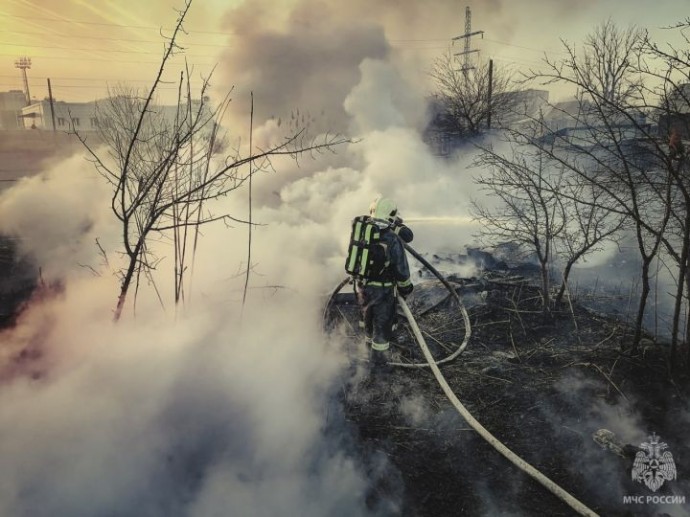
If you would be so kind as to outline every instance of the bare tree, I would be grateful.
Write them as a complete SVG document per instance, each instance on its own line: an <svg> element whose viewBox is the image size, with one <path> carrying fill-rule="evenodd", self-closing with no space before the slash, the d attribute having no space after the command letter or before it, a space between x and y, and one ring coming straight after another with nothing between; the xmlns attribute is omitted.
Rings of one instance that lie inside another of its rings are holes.
<svg viewBox="0 0 690 517"><path fill-rule="evenodd" d="M606 193L599 188L596 184L578 181L578 178L571 178L575 181L563 181L560 186L561 190L555 194L561 196L561 202L566 206L567 220L563 231L557 238L558 254L563 262L561 285L554 302L557 307L560 303L566 291L573 266L579 261L595 251L599 251L605 242L618 242L621 230L625 227L627 219L625 215L609 210ZM568 171L561 168L562 174L566 175Z"/></svg>
<svg viewBox="0 0 690 517"><path fill-rule="evenodd" d="M174 265L174 298L176 307L185 300L185 278L189 268L193 269L200 233L200 225L203 221L205 189L202 189L199 201L189 200L181 205L172 207L173 233ZM182 181L187 180L186 188L192 187L195 177L199 176L202 183L207 180L212 170L213 158L222 154L227 148L227 140L221 132L221 125L214 120L197 137L191 141L185 163L176 164L173 176L173 184L179 189ZM175 115L176 123L182 120L193 121L195 102L193 98L189 80L183 81L184 77L188 78L192 75L188 66L185 74L181 75L179 84L177 108ZM217 114L216 119L222 119L228 102L224 102ZM196 140L198 151L193 150ZM187 263L191 254L191 266ZM180 111L183 106L186 112Z"/></svg>
<svg viewBox="0 0 690 517"><path fill-rule="evenodd" d="M98 171L113 188L111 208L121 225L123 253L127 262L121 273L121 285L114 315L116 321L120 318L132 284L138 287L141 274L149 276L158 263L149 246L151 238L156 235L165 237L172 231L175 245L176 301L182 298L182 279L185 269L187 230L215 221L240 221L227 214L214 214L206 209L206 202L226 195L239 188L254 174L271 167L271 158L285 154L297 160L303 154L328 150L349 140L339 136L327 135L317 141L308 138L304 130L297 129L275 145L243 156L239 149L213 157L223 147L219 145L220 118L230 100L227 96L215 109L210 106L207 94L210 78L204 80L197 99L192 99L189 70L181 73L177 106L170 111L156 105L156 95L162 83L163 73L172 56L180 50L177 40L193 0L186 0L165 49L157 75L148 91L143 94L119 91L99 107L98 120L99 132L108 149L104 152L91 146L83 135L78 135L94 162ZM243 170L251 164L250 171Z"/></svg>
<svg viewBox="0 0 690 517"><path fill-rule="evenodd" d="M648 120L650 102L641 68L645 33L634 27L622 30L609 20L598 27L586 40L580 53L574 46L563 43L567 57L558 61L546 60L547 71L535 72L528 78L570 87L576 91L575 104L568 109L556 106L553 111L561 117L558 125L547 121L534 121L543 136L545 152L584 183L594 185L604 193L610 211L629 218L632 222L641 262L642 289L638 307L632 349L636 348L641 338L646 305L650 289L650 265L659 252L671 214L672 184L670 172L666 166L666 146L660 143Z"/></svg>
<svg viewBox="0 0 690 517"><path fill-rule="evenodd" d="M605 241L615 241L626 220L625 216L609 210L606 195L597 185L580 181L560 164L546 157L539 141L523 139L521 144L513 140L510 156L500 155L490 148L484 148L476 165L489 168L490 173L479 176L476 181L493 197L500 201L498 208L489 209L475 202L473 206L477 216L485 228L484 234L494 241L512 241L520 243L536 255L540 265L543 307L550 307L549 272L557 268L561 270L561 285L554 301L555 307L560 304L566 291L571 271L575 263L599 248Z"/></svg>
<svg viewBox="0 0 690 517"><path fill-rule="evenodd" d="M474 164L481 168L487 168L490 172L479 175L475 180L491 197L498 200L497 206L489 207L475 200L472 205L474 215L483 225L483 235L488 236L494 242L517 242L535 254L540 266L541 278L542 306L545 314L550 310L550 266L553 260L555 238L556 240L566 228L566 207L558 195L562 177L545 159L543 153L530 154L526 149L521 150L514 146L509 157L486 148Z"/></svg>
<svg viewBox="0 0 690 517"><path fill-rule="evenodd" d="M489 118L493 120L496 127L500 125L500 121L520 109L520 98L510 90L516 86L508 73L499 69L490 72L488 63L478 63L476 67L470 70L462 70L452 52L448 51L436 60L430 73L435 85L439 105L437 119L437 124L442 131L461 136L474 136L487 130Z"/></svg>
<svg viewBox="0 0 690 517"><path fill-rule="evenodd" d="M690 26L690 17L670 29L680 31L685 44L680 49L669 45L660 46L649 40L647 33L634 27L622 29L609 20L597 27L586 39L581 49L564 43L565 58L554 61L546 59L546 70L526 74L527 79L568 87L574 92L574 101L550 106L545 117L534 117L529 125L506 129L508 139L516 143L535 147L560 168L567 179L560 183L559 202L567 208L569 222L556 240L560 253L565 255L564 281L567 282L569 264L574 263L580 253L592 248L598 239L616 237L616 228L622 228L635 239L640 260L641 288L631 347L634 352L641 341L648 297L651 291L650 279L652 262L670 256L677 267L671 354L672 364L676 354L683 304L690 305L690 155L687 151L690 138L690 40L685 32ZM687 365L690 369L690 309L685 314ZM563 295L565 283L561 287L559 298Z"/></svg>
<svg viewBox="0 0 690 517"><path fill-rule="evenodd" d="M570 56L569 63L571 70L577 73L579 82L588 86L587 90L594 92L608 103L614 106L625 104L629 104L630 100L638 98L641 83L639 75L633 72L639 58L639 50L646 33L634 25L622 30L612 20L608 19L596 27L585 39L582 58L572 59L576 55L572 47L565 45Z"/></svg>
<svg viewBox="0 0 690 517"><path fill-rule="evenodd" d="M659 138L668 143L668 151L660 156L660 160L667 171L673 184L675 193L671 208L672 215L669 227L670 236L664 243L667 252L676 264L678 281L674 311L671 350L672 364L676 354L683 299L690 306L690 184L688 156L685 148L690 137L690 38L686 32L690 27L690 17L668 28L679 36L682 43L679 47L669 44L659 45L645 37L643 50L647 59L640 64L640 72L651 79L649 87L645 88L644 93L648 98L659 99L652 108L658 120ZM690 310L686 315L685 333L686 353L686 367L690 370ZM662 151L664 146L660 144Z"/></svg>

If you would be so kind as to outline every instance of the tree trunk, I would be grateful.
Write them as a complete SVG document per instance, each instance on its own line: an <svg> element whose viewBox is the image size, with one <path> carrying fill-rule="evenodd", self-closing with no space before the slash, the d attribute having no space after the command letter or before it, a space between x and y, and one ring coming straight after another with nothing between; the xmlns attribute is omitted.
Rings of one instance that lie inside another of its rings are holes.
<svg viewBox="0 0 690 517"><path fill-rule="evenodd" d="M680 328L680 314L681 316L684 288L685 283L683 280L687 275L687 253L686 246L684 246L681 253L681 257L678 269L678 282L675 297L672 325L672 331L670 357L672 363L674 363L676 352L677 354L678 336Z"/></svg>
<svg viewBox="0 0 690 517"><path fill-rule="evenodd" d="M635 331L631 348L632 353L636 351L641 340L643 327L643 322L648 296L651 290L649 278L649 271L652 257L648 257L643 260L642 269L642 290L639 303L637 315L635 322Z"/></svg>
<svg viewBox="0 0 690 517"><path fill-rule="evenodd" d="M686 317L685 341L686 359L686 369L690 372L690 307L689 308ZM686 291L690 305L690 271L689 272L686 266L685 278L684 279L685 281Z"/></svg>
<svg viewBox="0 0 690 517"><path fill-rule="evenodd" d="M143 244L143 240L140 239L130 257L130 261L122 282L121 288L113 318L114 322L118 322L121 316L129 289L136 270L136 266L139 259L141 248Z"/></svg>
<svg viewBox="0 0 690 517"><path fill-rule="evenodd" d="M543 309L543 313L546 314L549 312L550 308L549 283L548 262L544 261L546 262L541 262L541 275L542 291Z"/></svg>
<svg viewBox="0 0 690 517"><path fill-rule="evenodd" d="M559 291L555 300L555 305L558 306L561 302L565 292L567 285L571 269L575 261L568 261L564 269L562 282Z"/></svg>

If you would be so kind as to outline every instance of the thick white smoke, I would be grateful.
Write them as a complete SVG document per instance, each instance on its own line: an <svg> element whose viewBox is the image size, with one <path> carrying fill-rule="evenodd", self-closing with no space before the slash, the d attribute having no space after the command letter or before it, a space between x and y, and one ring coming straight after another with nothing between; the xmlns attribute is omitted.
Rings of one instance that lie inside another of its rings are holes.
<svg viewBox="0 0 690 517"><path fill-rule="evenodd" d="M98 250L93 244L96 237L107 241L115 236L110 232L117 229L106 225L109 215L108 187L97 175L90 164L81 155L72 157L49 169L42 175L23 179L0 199L0 234L22 237L20 250L30 251L47 279L64 278L75 264L87 264L92 262Z"/></svg>
<svg viewBox="0 0 690 517"><path fill-rule="evenodd" d="M189 280L184 309L172 307L171 244L167 241L150 243L161 260L154 277L166 307L161 308L151 286L143 279L135 312L131 296L121 322L111 323L118 290L118 243L121 231L109 210L111 194L82 156L59 164L42 176L25 181L0 196L0 232L20 235L23 248L49 280L61 280L65 291L31 304L14 327L2 332L3 389L0 393L1 515L179 515L364 515L378 510L366 507L367 471L386 469L385 462L371 467L348 448L331 399L347 364L337 343L320 331L320 312L325 295L344 275L344 256L351 218L364 212L378 193L396 199L404 219L443 217L466 222L473 181L466 168L471 156L452 162L433 156L418 134L426 119L426 90L389 50L386 37L390 28L375 20L351 27L337 16L348 10L336 3L323 3L323 20L333 21L304 32L274 32L274 27L244 24L246 60L232 65L247 72L232 79L257 92L257 103L270 99L257 123L255 142L258 146L282 134L288 122L269 112L297 100L318 129L332 121L336 129L349 132L356 141L314 161L306 158L297 166L287 158L274 161L275 173L261 173L254 178L253 242L247 307L241 308L247 258L247 227L206 226ZM424 253L446 248L458 251L471 241L471 229L461 223L438 228L410 223L416 231L414 246ZM292 75L277 74L287 64L270 51L280 48L294 58L329 38L334 38L329 52L289 64ZM248 209L245 189L208 207L244 219ZM382 21L392 19L394 8L375 8ZM406 411L411 422L423 418L410 404ZM276 80L289 87L285 97L275 93ZM96 237L108 253L108 266L95 244ZM31 361L16 361L22 350L31 350ZM332 55L345 58L324 67ZM295 9L292 19L307 11Z"/></svg>
<svg viewBox="0 0 690 517"><path fill-rule="evenodd" d="M151 287L143 280L135 314L130 302L119 325L110 321L119 286L113 271L120 259L116 252L120 229L109 212L110 194L85 160L78 156L6 192L0 200L2 231L22 236L22 248L50 278L63 281L64 291L46 300L33 302L14 327L2 333L5 362L0 407L2 470L0 512L4 515L93 515L105 512L126 515L361 515L377 509L366 509L367 469L352 451L337 446L339 433L324 433L338 416L331 408L331 395L346 364L337 343L326 339L319 326L323 297L343 275L344 255L351 217L364 212L379 192L398 199L403 216L465 215L463 185L470 183L460 165L444 163L429 153L415 129L424 112L424 93L410 89L392 63L367 59L359 65L360 80L342 101L360 141L341 148L331 162L305 162L301 169L288 162L275 162L276 172L255 177L254 233L248 305L240 309L247 257L247 227L205 227L184 309L176 311L171 304L171 250L168 241L151 243L161 261L154 278L167 306L161 309ZM245 218L247 203L245 189L211 207ZM21 350L32 350L30 363L15 360ZM108 253L109 268L97 250L97 237Z"/></svg>
<svg viewBox="0 0 690 517"><path fill-rule="evenodd" d="M129 310L120 324L111 323L118 282L102 262L93 238L100 236L114 266L118 260L111 247L119 233L117 225L102 216L110 195L91 174L90 165L75 158L40 177L23 182L0 198L3 232L20 234L23 249L52 279L61 279L66 289L56 297L32 304L13 327L3 333L3 351L11 350L2 365L5 381L0 412L3 437L0 452L3 457L0 513L4 515L93 515L105 512L127 515L212 515L216 512L259 515L294 514L362 514L366 483L355 461L324 438L332 385L344 364L336 343L328 342L321 332L318 317L322 282L309 274L322 269L314 257L323 256L324 237L314 224L301 236L295 226L279 224L269 210L269 235L257 237L255 284L241 322L239 317L240 277L232 278L245 253L244 230L209 229L195 271L193 301L184 313L164 312L144 288L134 319ZM28 365L13 361L21 350L31 350L35 359ZM170 280L162 274L156 277L165 297ZM264 279L287 289L263 290ZM155 244L158 255L166 257L166 243ZM102 273L97 278L81 262ZM164 259L161 274L170 268Z"/></svg>
<svg viewBox="0 0 690 517"><path fill-rule="evenodd" d="M198 302L199 314L174 323L159 313L144 312L118 326L111 323L104 297L96 295L98 280L71 283L60 301L30 312L16 330L27 332L40 327L31 317L49 318L51 325L40 334L43 357L38 381L18 379L3 388L0 418L2 428L3 482L0 511L4 515L92 515L107 512L126 515L211 515L224 509L241 514L274 515L285 511L310 515L334 514L345 503L350 512L359 513L365 485L355 463L340 451L329 451L323 435L330 385L342 362L334 347L328 348L308 307L294 305L294 295L284 302L294 308L281 311L279 301L248 311L242 329L228 315L232 308Z"/></svg>

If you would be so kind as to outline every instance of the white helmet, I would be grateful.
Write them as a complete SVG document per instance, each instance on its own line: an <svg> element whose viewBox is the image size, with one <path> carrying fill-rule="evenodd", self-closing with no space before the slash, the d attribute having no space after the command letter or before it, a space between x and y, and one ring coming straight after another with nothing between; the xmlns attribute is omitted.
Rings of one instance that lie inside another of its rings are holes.
<svg viewBox="0 0 690 517"><path fill-rule="evenodd" d="M372 218L383 220L392 221L397 214L397 204L392 200L388 198L379 197L370 205L370 214Z"/></svg>

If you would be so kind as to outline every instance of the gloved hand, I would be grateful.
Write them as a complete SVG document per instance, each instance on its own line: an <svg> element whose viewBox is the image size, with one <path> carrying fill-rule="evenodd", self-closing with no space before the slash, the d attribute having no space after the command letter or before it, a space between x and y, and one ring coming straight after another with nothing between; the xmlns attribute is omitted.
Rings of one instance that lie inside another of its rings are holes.
<svg viewBox="0 0 690 517"><path fill-rule="evenodd" d="M414 235L411 229L407 226L403 224L402 218L396 216L394 220L392 221L391 226L394 232L401 238L404 243L409 243L413 241Z"/></svg>
<svg viewBox="0 0 690 517"><path fill-rule="evenodd" d="M410 283L409 285L405 286L398 286L398 293L405 299L412 293L414 286Z"/></svg>

